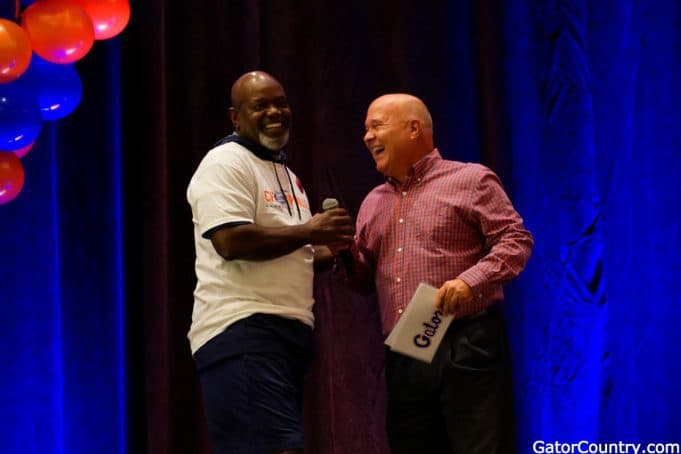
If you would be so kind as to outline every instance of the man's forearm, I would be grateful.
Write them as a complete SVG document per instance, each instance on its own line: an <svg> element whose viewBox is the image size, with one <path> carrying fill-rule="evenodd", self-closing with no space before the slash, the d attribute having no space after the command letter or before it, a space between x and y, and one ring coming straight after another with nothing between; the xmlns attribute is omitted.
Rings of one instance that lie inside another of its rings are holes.
<svg viewBox="0 0 681 454"><path fill-rule="evenodd" d="M520 225L516 224L505 233L497 243L492 246L488 253L473 266L463 272L458 276L472 288L478 292L488 287L501 285L518 276L524 268L530 256L534 242L531 234Z"/></svg>
<svg viewBox="0 0 681 454"><path fill-rule="evenodd" d="M290 253L310 243L311 233L305 224L292 226L274 227L265 227L254 224L245 224L218 230L212 235L211 240L217 252L227 260L245 260L260 261L273 259Z"/></svg>

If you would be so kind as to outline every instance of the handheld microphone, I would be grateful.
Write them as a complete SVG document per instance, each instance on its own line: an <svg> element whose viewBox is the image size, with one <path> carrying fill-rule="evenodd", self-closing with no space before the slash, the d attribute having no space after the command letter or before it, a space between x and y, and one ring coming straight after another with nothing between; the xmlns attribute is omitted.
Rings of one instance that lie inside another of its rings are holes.
<svg viewBox="0 0 681 454"><path fill-rule="evenodd" d="M323 211L327 211L331 209L340 208L339 203L337 199L333 198L326 198L323 200L322 207Z"/></svg>
<svg viewBox="0 0 681 454"><path fill-rule="evenodd" d="M339 256L345 267L346 271L351 275L354 271L354 263L352 255L350 251L346 249L339 251ZM334 198L327 198L323 200L322 207L323 211L326 211L340 207L338 200Z"/></svg>

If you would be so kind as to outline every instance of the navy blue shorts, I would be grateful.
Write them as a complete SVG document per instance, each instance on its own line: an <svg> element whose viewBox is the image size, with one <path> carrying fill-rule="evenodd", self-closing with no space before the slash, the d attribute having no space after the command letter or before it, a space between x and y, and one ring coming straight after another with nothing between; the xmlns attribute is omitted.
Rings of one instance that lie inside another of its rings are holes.
<svg viewBox="0 0 681 454"><path fill-rule="evenodd" d="M214 454L268 454L290 449L303 448L304 444L302 421L302 397L303 379L313 353L312 329L301 322L272 315L256 314L232 325L199 349L194 355L200 377L209 435L214 448Z"/></svg>

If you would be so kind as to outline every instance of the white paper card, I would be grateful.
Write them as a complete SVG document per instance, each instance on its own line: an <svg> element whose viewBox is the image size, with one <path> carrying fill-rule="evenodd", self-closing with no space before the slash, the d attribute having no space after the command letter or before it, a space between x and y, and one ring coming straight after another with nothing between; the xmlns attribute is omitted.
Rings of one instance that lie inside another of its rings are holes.
<svg viewBox="0 0 681 454"><path fill-rule="evenodd" d="M431 362L454 316L453 315L443 316L434 306L435 299L438 289L426 284L421 283L417 289L403 314L384 342L394 351L427 363Z"/></svg>

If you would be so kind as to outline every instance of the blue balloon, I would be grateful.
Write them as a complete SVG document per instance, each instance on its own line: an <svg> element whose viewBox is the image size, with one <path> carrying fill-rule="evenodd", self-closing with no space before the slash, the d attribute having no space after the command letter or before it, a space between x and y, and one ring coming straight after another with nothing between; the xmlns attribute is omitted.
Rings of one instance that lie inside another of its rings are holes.
<svg viewBox="0 0 681 454"><path fill-rule="evenodd" d="M21 83L21 79L8 84L0 84L0 150L12 151L20 149L34 142L40 132L42 125L42 118L34 93Z"/></svg>
<svg viewBox="0 0 681 454"><path fill-rule="evenodd" d="M73 112L80 103L82 96L82 83L76 68L71 64L57 64L46 61L34 54L28 69L21 79L36 95L39 107L43 120L57 120L63 118Z"/></svg>

